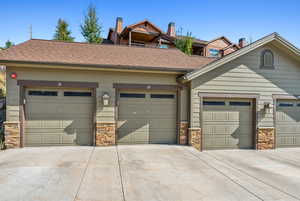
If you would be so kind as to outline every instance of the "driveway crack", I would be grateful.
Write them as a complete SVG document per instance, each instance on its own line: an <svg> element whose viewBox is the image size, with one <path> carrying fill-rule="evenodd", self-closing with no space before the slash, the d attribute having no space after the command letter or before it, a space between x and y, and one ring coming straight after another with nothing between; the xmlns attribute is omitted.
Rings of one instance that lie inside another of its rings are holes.
<svg viewBox="0 0 300 201"><path fill-rule="evenodd" d="M195 157L199 160L207 165L222 175L228 179L232 182L239 186L246 191L258 199L262 201L264 201L264 199L263 199L257 195L253 192L248 189L242 185L241 184L230 177L228 176L217 168L212 165L199 157L199 156L192 152L192 151L185 149L186 151Z"/></svg>
<svg viewBox="0 0 300 201"><path fill-rule="evenodd" d="M210 156L216 160L227 165L232 168L258 181L278 191L291 197L292 197L297 200L300 200L300 199L292 194L289 193L279 188L264 181L254 176L239 168L237 168L229 163L224 161L220 159L216 156L212 154L209 154L208 152L209 157Z"/></svg>
<svg viewBox="0 0 300 201"><path fill-rule="evenodd" d="M81 177L79 185L75 196L73 201L76 201L78 199L78 195L80 190L85 176L90 162L95 149L95 148L94 146L90 154L87 162L83 173Z"/></svg>
<svg viewBox="0 0 300 201"><path fill-rule="evenodd" d="M122 193L123 197L123 201L126 201L124 189L123 178L122 174L121 165L119 153L118 145L116 145L116 150L118 163L119 171L121 186Z"/></svg>

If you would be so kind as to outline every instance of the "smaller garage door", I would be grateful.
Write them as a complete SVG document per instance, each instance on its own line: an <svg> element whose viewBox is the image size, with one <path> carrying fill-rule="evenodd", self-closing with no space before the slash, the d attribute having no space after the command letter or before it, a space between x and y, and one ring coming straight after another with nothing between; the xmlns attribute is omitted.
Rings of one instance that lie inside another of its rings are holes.
<svg viewBox="0 0 300 201"><path fill-rule="evenodd" d="M92 145L93 141L93 117L94 103L93 92L87 89L69 89L47 88L28 88L26 91L25 118L25 146L38 146L61 145Z"/></svg>
<svg viewBox="0 0 300 201"><path fill-rule="evenodd" d="M276 130L277 138L276 136L277 146L280 147L300 147L300 101L288 100L277 100L276 117Z"/></svg>
<svg viewBox="0 0 300 201"><path fill-rule="evenodd" d="M121 91L119 95L118 120L118 144L146 144L150 143L168 144L172 144L176 143L176 94L173 92L145 92Z"/></svg>
<svg viewBox="0 0 300 201"><path fill-rule="evenodd" d="M253 106L251 100L243 99L204 99L203 104L203 131L204 149L223 149L246 148L253 148L253 144L254 139L253 134L253 118Z"/></svg>

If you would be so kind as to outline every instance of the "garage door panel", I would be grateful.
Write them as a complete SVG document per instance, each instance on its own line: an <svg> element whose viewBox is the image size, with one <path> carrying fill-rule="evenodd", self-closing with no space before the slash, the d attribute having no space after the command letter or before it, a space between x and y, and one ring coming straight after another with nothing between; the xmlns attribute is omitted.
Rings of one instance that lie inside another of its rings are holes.
<svg viewBox="0 0 300 201"><path fill-rule="evenodd" d="M252 148L253 146L248 142L252 140L252 138L248 136L250 135L244 135L246 136L241 135L240 134L238 138L236 138L226 135L208 135L210 136L205 136L205 141L206 147L209 147L209 149L220 149L221 146L222 150L224 148L231 148L229 149L236 148Z"/></svg>
<svg viewBox="0 0 300 201"><path fill-rule="evenodd" d="M300 109L299 104L300 102L295 100L277 100L276 111L276 132L277 136L276 138L277 146L280 147L300 147Z"/></svg>
<svg viewBox="0 0 300 201"><path fill-rule="evenodd" d="M118 142L121 143L131 144L136 143L148 143L149 141L148 136L144 134L148 130L148 126L145 126L145 127L137 129L131 128L125 129L121 129L119 133L119 138Z"/></svg>
<svg viewBox="0 0 300 201"><path fill-rule="evenodd" d="M276 118L279 121L283 121L284 123L284 121L288 123L298 123L298 118L300 117L297 117L299 112L297 111L298 112L292 111L277 111Z"/></svg>
<svg viewBox="0 0 300 201"><path fill-rule="evenodd" d="M93 104L94 102L93 97L89 96L84 97L72 96L64 96L64 89L28 89L26 92L26 96L25 113L26 117L25 132L25 145L30 146L64 145L91 145L93 140L92 137L92 124ZM57 91L57 96L49 96L45 97L38 95L29 95L29 91ZM79 90L88 92L88 90ZM73 91L68 89L67 91Z"/></svg>
<svg viewBox="0 0 300 201"><path fill-rule="evenodd" d="M134 144L145 143L174 143L176 136L176 101L174 93L170 92L170 94L173 94L174 99L165 98L151 98L151 92L129 92L121 92L122 96L120 95L119 99L118 130L118 143ZM134 93L139 94L144 94L139 96L145 98L134 98ZM132 98L124 98L125 93L127 97L132 93Z"/></svg>
<svg viewBox="0 0 300 201"><path fill-rule="evenodd" d="M149 126L147 125L143 125L145 126L137 127L133 127L129 126L127 127L123 127L119 128L119 137L121 137L127 135L131 135L142 134L149 131Z"/></svg>
<svg viewBox="0 0 300 201"><path fill-rule="evenodd" d="M128 118L130 114L132 119L138 116L140 116L142 117L146 114L151 116L160 117L166 117L168 118L173 115L176 115L176 109L174 112L174 107L167 107L157 106L157 108L152 107L148 107L143 109L140 109L146 106L146 102L145 104L140 107L140 108L136 106L132 107L127 106L126 111L120 111L119 117L122 118ZM164 113L162 113L162 112L162 107L164 111ZM147 118L146 116L145 118Z"/></svg>
<svg viewBox="0 0 300 201"><path fill-rule="evenodd" d="M277 138L278 144L280 144L281 147L294 147L300 144L300 135L298 135L290 134L292 135L286 134L284 136L280 136Z"/></svg>
<svg viewBox="0 0 300 201"><path fill-rule="evenodd" d="M25 141L30 143L26 143L28 144L42 144L43 140L42 141L42 136L40 135L25 135Z"/></svg>
<svg viewBox="0 0 300 201"><path fill-rule="evenodd" d="M206 134L212 134L216 135L221 134L230 134L237 133L244 134L242 133L249 135L251 134L252 127L248 125L244 127L240 125L232 126L210 126L206 125L204 128Z"/></svg>
<svg viewBox="0 0 300 201"><path fill-rule="evenodd" d="M52 135L54 134L50 135L44 134L42 137L43 143L52 144L61 144L62 142L62 138L61 140L62 136L60 135Z"/></svg>
<svg viewBox="0 0 300 201"><path fill-rule="evenodd" d="M207 122L212 121L216 122L217 121L222 122L226 122L230 121L235 122L237 121L242 122L247 122L247 123L252 120L252 115L248 115L246 114L243 116L238 115L241 113L237 112L231 112L233 113L227 112L220 112L214 111L216 112L204 112L203 117ZM245 113L248 111L249 111L248 109ZM241 110L240 112L242 112Z"/></svg>
<svg viewBox="0 0 300 201"><path fill-rule="evenodd" d="M56 134L58 133L62 134L64 133L64 129L62 128L37 128L39 127L34 128L30 127L26 127L26 135L35 134L41 134L52 133Z"/></svg>
<svg viewBox="0 0 300 201"><path fill-rule="evenodd" d="M90 142L86 141L86 137L85 139L79 139L77 143L76 141L76 137L78 136L72 135L67 135L69 136L62 135L62 143L67 144L73 144L75 143L79 145L85 145L89 143ZM79 136L80 138L80 135Z"/></svg>
<svg viewBox="0 0 300 201"><path fill-rule="evenodd" d="M35 120L27 119L26 126L26 127L31 128L62 128L62 122L59 120L46 120L48 121L42 120Z"/></svg>
<svg viewBox="0 0 300 201"><path fill-rule="evenodd" d="M280 125L277 130L278 133L279 131L279 134L288 134L286 135L292 134L294 135L299 133L300 127L299 125L293 126L290 124L280 124Z"/></svg>
<svg viewBox="0 0 300 201"><path fill-rule="evenodd" d="M252 111L252 107L251 100L219 99L204 99L203 114L203 127L204 149L212 149L235 148L249 148L253 147L253 138Z"/></svg>

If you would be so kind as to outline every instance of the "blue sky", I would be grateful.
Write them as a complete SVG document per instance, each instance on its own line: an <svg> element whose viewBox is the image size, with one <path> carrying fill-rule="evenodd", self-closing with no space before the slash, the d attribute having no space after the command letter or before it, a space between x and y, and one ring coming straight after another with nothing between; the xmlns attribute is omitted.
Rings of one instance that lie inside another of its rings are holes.
<svg viewBox="0 0 300 201"><path fill-rule="evenodd" d="M245 1L241 0L172 0L152 0L148 1L134 0L123 1L91 0L1 0L0 25L0 46L4 45L5 41L9 39L15 43L19 43L29 39L29 28L31 24L33 26L33 38L52 39L58 18L62 18L69 22L72 34L76 39L76 41L83 41L80 31L80 23L82 23L84 14L89 4L92 3L96 6L103 29L102 37L107 37L107 32L109 27L114 27L116 17L122 17L125 25L134 23L147 18L148 19L165 31L169 22L174 20L177 28L182 27L184 31L191 31L195 37L205 40L213 39L221 35L225 35L235 43L241 37L251 38L255 40L268 34L273 32L277 32L295 45L300 47L300 0L250 0Z"/></svg>

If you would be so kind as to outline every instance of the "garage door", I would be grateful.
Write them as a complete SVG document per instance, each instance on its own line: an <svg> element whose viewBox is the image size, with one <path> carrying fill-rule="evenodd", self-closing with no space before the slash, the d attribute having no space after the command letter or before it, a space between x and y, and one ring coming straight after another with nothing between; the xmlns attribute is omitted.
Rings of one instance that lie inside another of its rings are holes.
<svg viewBox="0 0 300 201"><path fill-rule="evenodd" d="M93 140L92 129L93 131L92 117L94 105L93 95L91 91L87 90L56 89L42 89L28 88L26 91L25 118L26 118L25 131L25 146L61 145L92 145Z"/></svg>
<svg viewBox="0 0 300 201"><path fill-rule="evenodd" d="M155 143L172 144L176 143L176 97L175 93L169 92L170 93L152 92L124 92L119 93L118 130L118 144L140 144Z"/></svg>
<svg viewBox="0 0 300 201"><path fill-rule="evenodd" d="M203 131L204 149L223 149L246 148L253 148L253 144L254 139L253 134L253 126L252 101L243 99L235 100L237 99L204 99L203 104Z"/></svg>
<svg viewBox="0 0 300 201"><path fill-rule="evenodd" d="M286 100L277 100L276 117L276 130L277 137L276 139L278 148L279 147L300 147L300 102L298 101Z"/></svg>

